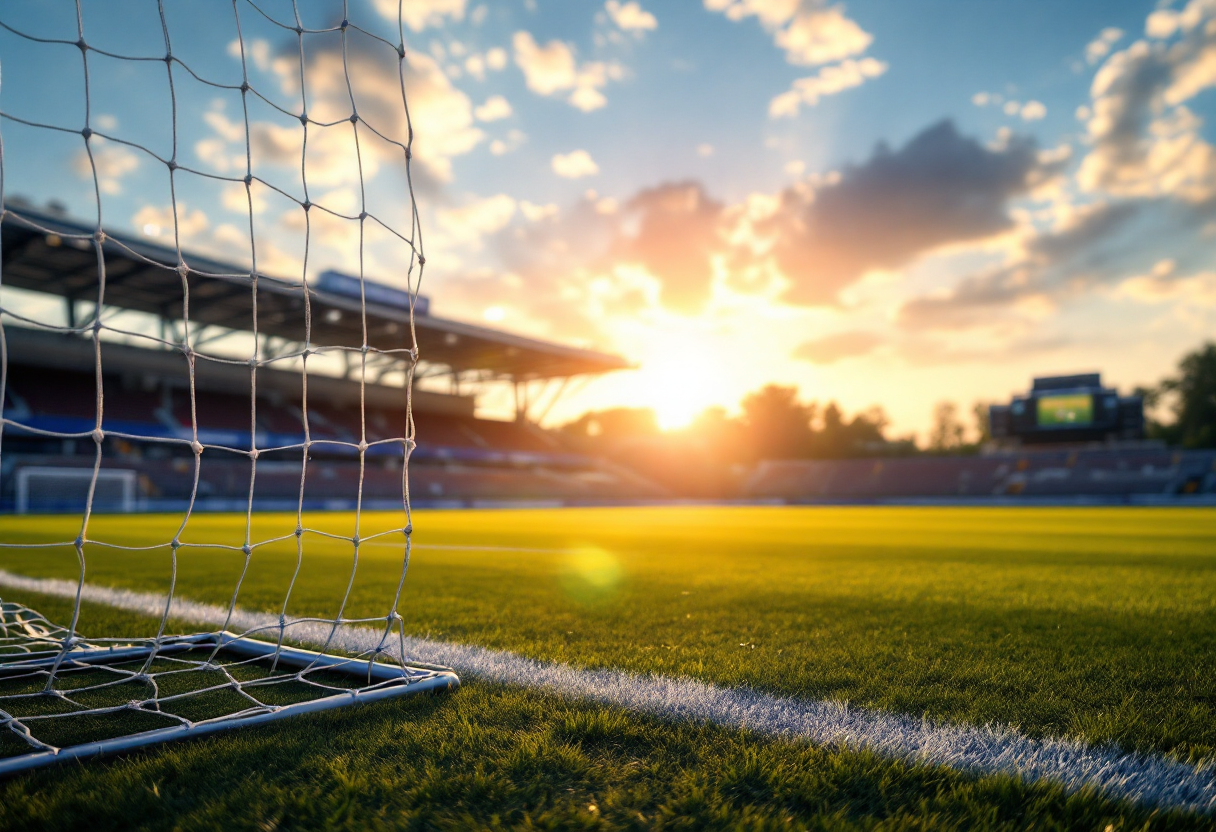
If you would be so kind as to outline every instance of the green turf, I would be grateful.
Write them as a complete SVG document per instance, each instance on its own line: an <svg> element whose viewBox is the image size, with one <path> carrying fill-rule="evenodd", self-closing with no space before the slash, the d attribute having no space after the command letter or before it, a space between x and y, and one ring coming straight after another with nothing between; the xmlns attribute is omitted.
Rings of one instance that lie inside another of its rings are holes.
<svg viewBox="0 0 1216 832"><path fill-rule="evenodd" d="M946 720L1014 724L1035 735L1072 736L1195 761L1216 759L1216 511L1178 509L668 508L416 513L416 549L401 610L409 631L589 666L650 670L810 697L828 697ZM901 818L911 824L985 825L1026 824L1032 815L1011 815L987 791L995 783L933 773L954 797L946 801L908 769L856 755L818 752L720 730L677 728L585 705L535 706L536 696L473 684L449 700L413 706L447 727L458 712L473 735L464 751L486 768L487 788L515 807L503 824L582 817L556 793L540 798L511 766L515 755L543 746L559 757L562 712L619 725L592 758L560 758L583 773L572 794L602 800L641 731L651 737L646 765L658 766L614 825L653 825L662 807L683 799L696 817L775 824L785 817L848 826ZM334 614L351 564L351 544L305 534L305 562L290 613ZM167 585L169 548L134 553L89 545L89 582L162 591ZM226 602L244 559L240 552L183 548L179 554L179 592L194 599ZM294 539L254 550L240 605L276 612L295 563ZM348 616L382 614L401 568L399 546L364 546ZM827 797L778 799L764 789L803 788L781 760L812 754L808 778L845 775L855 765L859 795L881 782L880 794ZM89 538L145 546L171 539L177 517L97 517ZM75 577L75 555L65 549L0 551L0 567L30 575ZM0 540L71 540L78 530L69 519L0 518ZM213 754L179 749L138 755L135 762L86 769L72 779L121 782L124 766L163 765L196 754L232 774ZM741 801L722 785L730 767L714 749L723 742L754 758L759 786ZM241 545L244 519L204 514L193 519L181 539ZM1100 814L1101 802L1085 796L1066 801L1044 796L1042 824L1098 821L1058 814L1076 803ZM20 795L35 787L59 795L54 813L70 812L61 779L43 775L16 781ZM452 757L423 755L429 778L468 770L454 747ZM253 540L291 533L294 516L259 516ZM345 536L354 533L351 515L315 514L306 524ZM408 825L429 807L405 796L384 823ZM363 779L350 798L357 814L376 804L378 786ZM514 748L485 760L474 750L483 732ZM80 626L86 635L113 627L112 615L91 609ZM497 799L468 799L459 808L485 824ZM301 774L292 759L288 781L319 790L327 775ZM398 516L366 515L362 535L400 523ZM265 811L325 825L268 797ZM217 795L190 808L196 821L228 799ZM334 734L339 745L384 729L371 726ZM694 733L706 748L664 749L666 734L678 745ZM547 551L491 551L426 546L497 546ZM523 711L537 716L528 728L504 729ZM1123 825L1144 819L1125 807L1116 810ZM350 725L350 717L334 715L314 724ZM260 738L207 741L255 744ZM389 708L382 720L405 719Z"/></svg>
<svg viewBox="0 0 1216 832"><path fill-rule="evenodd" d="M1131 807L1091 793L1069 795L1052 785L1028 785L1005 776L971 777L939 768L893 762L869 754L822 748L701 725L674 724L612 708L468 680L458 692L341 710L137 753L104 762L75 763L0 782L0 829L451 829L821 829L1011 829L1180 830L1213 828L1212 819ZM89 617L114 635L137 636L146 630L147 621L122 612L85 605ZM60 617L71 609L62 599L29 597Z"/></svg>

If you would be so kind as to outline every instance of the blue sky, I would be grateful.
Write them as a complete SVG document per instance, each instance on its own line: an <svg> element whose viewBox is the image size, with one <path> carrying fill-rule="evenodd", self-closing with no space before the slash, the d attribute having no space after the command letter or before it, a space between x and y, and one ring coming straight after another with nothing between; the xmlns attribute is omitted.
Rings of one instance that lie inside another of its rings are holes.
<svg viewBox="0 0 1216 832"><path fill-rule="evenodd" d="M849 411L880 402L899 433L924 430L936 400L1004 399L1036 374L1099 369L1122 388L1155 381L1216 325L1216 2L822 2L818 0L506 0L404 0L407 88L417 139L414 174L429 260L424 287L435 313L626 354L642 368L595 381L561 403L553 420L611 405L654 406L666 425L678 425L706 405L735 406L742 394L768 382L797 384L806 398L839 400ZM80 50L33 43L0 31L0 107L9 116L83 127ZM117 61L91 54L92 125L100 132L171 155L165 63ZM96 210L82 140L4 121L6 193L65 203L73 214L91 218ZM233 179L244 175L245 142L239 94L199 85L175 66L180 163ZM172 225L166 168L135 147L96 143L106 224L166 239ZM249 257L248 208L242 184L178 175L178 219L184 247L231 258ZM167 4L173 54L207 79L239 85L241 68L232 8L195 2ZM300 111L296 38L239 0L250 83L291 112ZM95 47L151 57L165 52L155 2L85 2L85 38ZM360 203L349 128L314 128L308 171L311 200L352 215ZM392 49L355 38L350 65L361 112L390 134L403 136ZM254 188L259 266L297 277L303 268L302 214L290 199ZM250 111L255 173L301 200L297 123L260 104ZM390 145L364 141L367 210L408 226L400 158ZM306 84L316 119L346 116L337 40L306 35ZM0 20L27 33L76 40L74 12L69 2L32 2L5 8ZM315 225L308 270L353 267L359 250L349 222L334 220ZM354 0L350 19L396 42L396 1ZM368 276L399 283L404 252L386 238L368 241ZM300 2L305 26L333 26L341 4ZM258 3L272 18L291 20L290 2Z"/></svg>

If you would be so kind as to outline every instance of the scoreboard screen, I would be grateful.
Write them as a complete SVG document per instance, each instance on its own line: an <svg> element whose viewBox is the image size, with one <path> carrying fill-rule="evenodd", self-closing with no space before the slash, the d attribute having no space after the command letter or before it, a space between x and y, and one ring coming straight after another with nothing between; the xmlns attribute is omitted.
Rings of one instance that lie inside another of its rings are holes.
<svg viewBox="0 0 1216 832"><path fill-rule="evenodd" d="M1083 427L1091 425L1094 420L1094 406L1092 393L1042 396L1037 399L1037 427L1044 428Z"/></svg>

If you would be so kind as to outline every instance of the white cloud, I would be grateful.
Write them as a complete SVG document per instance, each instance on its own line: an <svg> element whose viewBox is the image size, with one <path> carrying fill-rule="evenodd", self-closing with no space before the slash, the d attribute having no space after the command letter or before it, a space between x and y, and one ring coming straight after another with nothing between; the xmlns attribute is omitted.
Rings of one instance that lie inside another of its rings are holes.
<svg viewBox="0 0 1216 832"><path fill-rule="evenodd" d="M465 14L466 0L400 0L400 11L403 22L412 30L416 32L426 28L443 26L449 18L456 21L462 20ZM398 0L374 0L375 9L386 19L394 23L398 20Z"/></svg>
<svg viewBox="0 0 1216 832"><path fill-rule="evenodd" d="M75 173L83 179L93 180L95 164L98 187L103 194L121 194L123 177L136 171L140 164L139 155L127 146L106 140L98 135L91 140L93 159L91 164L88 152L83 147L73 155L72 166Z"/></svg>
<svg viewBox="0 0 1216 832"><path fill-rule="evenodd" d="M801 65L816 65L838 61L864 52L874 39L854 21L845 15L843 5L829 6L806 0L704 0L706 9L723 13L734 22L754 15L764 28L774 34L774 43L785 51L788 62Z"/></svg>
<svg viewBox="0 0 1216 832"><path fill-rule="evenodd" d="M1120 40L1124 34L1123 30L1113 27L1109 27L1102 30L1096 38L1087 45L1085 52L1087 62L1092 65L1104 58L1110 51L1114 44Z"/></svg>
<svg viewBox="0 0 1216 832"><path fill-rule="evenodd" d="M1191 0L1182 10L1163 8L1151 13L1146 20L1146 33L1149 37L1159 39L1169 38L1178 33L1187 33L1193 31L1213 15L1216 5L1212 0Z"/></svg>
<svg viewBox="0 0 1216 832"><path fill-rule="evenodd" d="M653 14L643 9L637 0L622 3L617 0L607 0L605 8L613 22L623 31L639 33L657 28L657 21Z"/></svg>
<svg viewBox="0 0 1216 832"><path fill-rule="evenodd" d="M488 68L495 71L500 71L506 67L509 57L507 51L501 47L495 47L488 50L485 55Z"/></svg>
<svg viewBox="0 0 1216 832"><path fill-rule="evenodd" d="M538 45L530 33L521 30L513 36L515 62L523 72L529 89L542 96L551 96L569 91L568 102L585 113L602 107L608 102L601 91L612 80L618 80L624 73L618 64L594 61L578 64L572 46L559 40L553 40L542 46Z"/></svg>
<svg viewBox="0 0 1216 832"><path fill-rule="evenodd" d="M470 75L480 81L485 79L486 71L486 66L484 56L476 53L467 57L464 63L464 69Z"/></svg>
<svg viewBox="0 0 1216 832"><path fill-rule="evenodd" d="M516 201L506 193L493 196L476 199L458 208L441 210L437 214L437 220L440 227L452 240L472 246L479 246L481 238L501 229L508 224L516 212Z"/></svg>
<svg viewBox="0 0 1216 832"><path fill-rule="evenodd" d="M519 202L519 208L527 220L535 222L556 216L559 210L557 205L553 203L548 203L543 205L535 204L524 200Z"/></svg>
<svg viewBox="0 0 1216 832"><path fill-rule="evenodd" d="M484 80L488 71L500 71L505 68L508 58L506 51L500 47L494 47L484 53L471 53L465 59L463 66L465 72L480 81Z"/></svg>
<svg viewBox="0 0 1216 832"><path fill-rule="evenodd" d="M260 38L244 40L244 56L247 62L252 62L255 67L264 72L270 71L274 66L274 58L269 41ZM227 51L229 55L239 60L242 56L242 40L235 39L228 43Z"/></svg>
<svg viewBox="0 0 1216 832"><path fill-rule="evenodd" d="M174 212L172 206L155 207L146 204L134 214L131 220L133 226L145 236L170 241L174 240L175 222ZM204 212L198 209L190 210L184 201L178 201L177 205L176 220L176 229L180 235L183 247L190 248L187 240L200 234L209 227L209 221Z"/></svg>
<svg viewBox="0 0 1216 832"><path fill-rule="evenodd" d="M702 143L695 148L698 155L704 158L712 156L714 152L714 147L708 143Z"/></svg>
<svg viewBox="0 0 1216 832"><path fill-rule="evenodd" d="M474 113L477 119L484 122L489 122L509 117L512 113L512 108L508 101L501 95L490 96L482 105L475 108Z"/></svg>
<svg viewBox="0 0 1216 832"><path fill-rule="evenodd" d="M1145 28L1156 38L1179 38L1171 42L1162 40L1138 41L1110 56L1093 78L1087 127L1090 150L1078 169L1078 180L1084 189L1126 197L1172 196L1196 204L1216 198L1216 148L1204 138L1204 120L1185 104L1197 95L1216 86L1216 1L1193 0L1180 10L1161 9L1149 16Z"/></svg>
<svg viewBox="0 0 1216 832"><path fill-rule="evenodd" d="M773 118L797 115L800 105L815 106L822 97L833 95L861 85L868 79L881 76L888 68L887 64L871 57L858 60L851 59L821 69L816 75L796 80L788 91L777 96L770 102L769 113Z"/></svg>
<svg viewBox="0 0 1216 832"><path fill-rule="evenodd" d="M517 129L511 129L503 139L496 139L491 142L489 148L491 153L496 156L501 156L512 152L518 149L527 140L527 136L521 131Z"/></svg>
<svg viewBox="0 0 1216 832"><path fill-rule="evenodd" d="M1216 306L1216 271L1200 272L1183 277L1176 273L1177 263L1171 259L1165 259L1157 262L1147 274L1135 276L1122 281L1113 292L1116 296L1147 304L1183 301L1189 306Z"/></svg>
<svg viewBox="0 0 1216 832"><path fill-rule="evenodd" d="M524 74L528 88L539 95L548 96L573 87L575 83L576 63L572 48L562 41L554 40L542 47L537 44L531 34L525 31L518 31L513 38L516 62Z"/></svg>
<svg viewBox="0 0 1216 832"><path fill-rule="evenodd" d="M567 154L557 154L552 157L551 164L555 173L564 178L576 179L597 174L599 170L598 166L586 150L579 149Z"/></svg>
<svg viewBox="0 0 1216 832"><path fill-rule="evenodd" d="M444 181L451 178L451 160L472 150L485 136L475 125L471 100L454 86L433 57L414 50L407 59L405 85L415 130L413 158L426 167L433 176ZM361 117L383 134L404 143L408 135L396 55L387 50L351 50L346 59L354 86L356 103ZM325 122L344 120L350 115L350 100L346 85L342 52L336 48L312 50L306 69L306 81L310 97L310 117ZM321 185L335 185L357 181L358 175L349 132L329 128L309 130L309 178L318 177ZM380 162L399 163L401 150L381 141L362 142L364 177L374 175ZM271 139L277 129L293 133L290 143L278 142L289 160L298 165L300 130L266 124L263 140ZM298 71L279 73L284 93L298 95Z"/></svg>
<svg viewBox="0 0 1216 832"><path fill-rule="evenodd" d="M1046 107L1040 102L1033 100L1024 104L1020 110L1020 115L1023 120L1029 121L1042 120L1046 115Z"/></svg>

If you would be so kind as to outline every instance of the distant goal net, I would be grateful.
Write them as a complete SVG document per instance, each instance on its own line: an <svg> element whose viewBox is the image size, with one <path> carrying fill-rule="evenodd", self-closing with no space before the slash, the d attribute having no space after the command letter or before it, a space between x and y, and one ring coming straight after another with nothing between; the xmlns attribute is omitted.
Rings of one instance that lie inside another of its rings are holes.
<svg viewBox="0 0 1216 832"><path fill-rule="evenodd" d="M0 583L0 775L350 704L453 688L460 682L451 670L410 661L402 615L413 536L407 468L415 444L410 393L418 356L412 318L425 261L410 166L414 136L406 97L409 69L400 4L240 0L206 3L158 0L137 13L104 0L64 0L0 8L0 229L4 247L0 287L0 491L14 517L0 524L0 570L37 572L57 552L62 565L76 587L53 598ZM90 575L120 557L136 589L155 589L136 622L89 615ZM226 600L210 618L184 615L182 564L189 558L237 563L211 590ZM211 465L248 483L230 537L200 515L206 500L199 471ZM369 331L367 309L373 274L403 297L401 324ZM400 480L400 505L388 515L366 511L362 488L371 473ZM317 273L341 268L352 291L322 315L314 315ZM319 583L333 591L333 604L297 598L320 545L345 554L325 561ZM307 494L348 494L352 513L320 521ZM100 516L141 511L150 497L181 509L148 524ZM379 401L399 401L399 422L369 417L364 403L373 385ZM330 395L310 394L310 381L324 376L331 392L344 383L354 404L339 413ZM391 579L360 572L361 554L374 545L379 564L390 560ZM269 378L299 384L287 405L262 396ZM15 375L17 344L37 344L37 370ZM140 470L151 465L177 494L151 494ZM250 579L270 553L287 551L262 582L251 592ZM262 512L268 482L284 512ZM39 529L70 529L56 540L38 538ZM213 622L199 632L181 622Z"/></svg>

